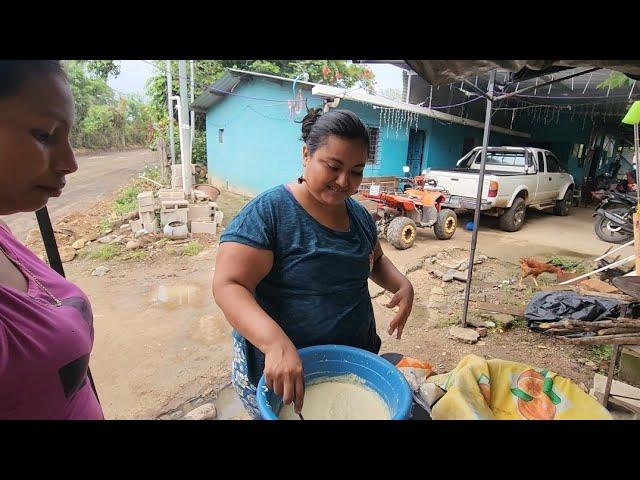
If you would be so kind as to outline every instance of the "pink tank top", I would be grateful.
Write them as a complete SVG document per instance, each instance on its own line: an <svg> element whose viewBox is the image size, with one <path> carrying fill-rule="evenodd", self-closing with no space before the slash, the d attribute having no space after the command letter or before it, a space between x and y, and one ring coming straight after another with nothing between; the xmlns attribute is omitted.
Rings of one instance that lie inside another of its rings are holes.
<svg viewBox="0 0 640 480"><path fill-rule="evenodd" d="M78 287L66 280L43 262L0 225L0 244L9 256L24 264L52 294L60 300L62 305L58 307L48 294L42 291L27 272L22 272L28 282L28 291L24 293L0 283L0 419L104 419L102 410L88 380L87 369L93 342L93 316L88 298Z"/></svg>

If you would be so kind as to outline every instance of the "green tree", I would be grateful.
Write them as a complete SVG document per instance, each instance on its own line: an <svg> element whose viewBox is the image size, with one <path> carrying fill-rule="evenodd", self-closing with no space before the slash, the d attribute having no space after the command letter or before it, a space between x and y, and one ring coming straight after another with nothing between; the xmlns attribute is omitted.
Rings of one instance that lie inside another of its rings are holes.
<svg viewBox="0 0 640 480"><path fill-rule="evenodd" d="M112 60L85 60L80 62L82 62L86 64L88 71L98 78L100 78L105 81L107 80L109 75L116 77L120 74L120 62Z"/></svg>
<svg viewBox="0 0 640 480"><path fill-rule="evenodd" d="M147 140L148 124L151 118L149 107L139 96L126 97L115 93L107 84L108 75L118 76L119 72L119 62L108 60L90 61L82 60L64 61L65 67L75 102L76 122L72 131L72 144L75 148L104 149L125 147L129 145L144 145Z"/></svg>
<svg viewBox="0 0 640 480"><path fill-rule="evenodd" d="M612 90L623 87L627 85L631 86L635 81L631 78L627 77L624 73L617 71L611 71L610 76L605 80L596 86L598 89L611 88Z"/></svg>

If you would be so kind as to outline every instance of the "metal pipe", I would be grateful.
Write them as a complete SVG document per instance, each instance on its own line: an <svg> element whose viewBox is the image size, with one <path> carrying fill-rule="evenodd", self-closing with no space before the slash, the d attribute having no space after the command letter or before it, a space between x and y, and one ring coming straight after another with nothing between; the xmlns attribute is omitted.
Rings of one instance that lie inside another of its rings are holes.
<svg viewBox="0 0 640 480"><path fill-rule="evenodd" d="M584 71L553 80L537 85L524 88L522 90L513 92L496 97L494 100L495 101L503 100L522 93L559 82L578 76L598 70L600 68L592 68Z"/></svg>
<svg viewBox="0 0 640 480"><path fill-rule="evenodd" d="M594 259L593 262L596 262L603 259L608 256L618 251L630 246L634 244L634 240L632 240L620 246L610 251L609 251L603 255Z"/></svg>
<svg viewBox="0 0 640 480"><path fill-rule="evenodd" d="M616 267L635 260L635 254L625 258L588 273L572 279L559 283L559 285L566 285L588 277L596 273Z"/></svg>
<svg viewBox="0 0 640 480"><path fill-rule="evenodd" d="M634 126L634 149L636 172L636 187L638 203L637 206L640 207L640 159L639 136L639 126L637 122Z"/></svg>
<svg viewBox="0 0 640 480"><path fill-rule="evenodd" d="M485 92L480 88L475 85L469 81L465 79L464 82L466 84L471 87L471 88L477 92L482 96L487 99L490 100L490 99L487 93Z"/></svg>
<svg viewBox="0 0 640 480"><path fill-rule="evenodd" d="M492 70L490 73L488 89L486 108L481 159L478 181L478 185L474 215L474 221L470 252L468 264L468 270L463 309L462 328L466 327L466 323L468 311L472 278L479 225L484 178L491 119L492 109L492 100L495 81L496 71Z"/></svg>

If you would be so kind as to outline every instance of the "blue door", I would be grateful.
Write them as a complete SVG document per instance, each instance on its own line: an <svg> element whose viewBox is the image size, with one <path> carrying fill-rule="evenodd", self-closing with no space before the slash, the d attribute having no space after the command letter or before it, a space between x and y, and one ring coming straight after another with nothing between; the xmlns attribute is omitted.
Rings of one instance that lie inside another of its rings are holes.
<svg viewBox="0 0 640 480"><path fill-rule="evenodd" d="M425 131L421 130L410 130L407 163L410 168L409 176L416 176L420 175L422 168L423 155L425 139Z"/></svg>

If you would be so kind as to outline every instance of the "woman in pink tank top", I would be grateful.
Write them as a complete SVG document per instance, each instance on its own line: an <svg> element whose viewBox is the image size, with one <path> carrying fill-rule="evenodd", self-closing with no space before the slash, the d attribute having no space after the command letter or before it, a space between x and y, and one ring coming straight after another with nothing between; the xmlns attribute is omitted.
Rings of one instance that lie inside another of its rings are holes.
<svg viewBox="0 0 640 480"><path fill-rule="evenodd" d="M101 407L88 379L87 372L93 341L93 317L89 300L81 290L45 264L15 238L0 219L0 419L104 419ZM69 134L74 121L74 102L66 77L59 61L8 61L0 60L0 216L20 212L33 212L43 207L51 196L60 196L65 184L65 177L78 169L69 141Z"/></svg>

